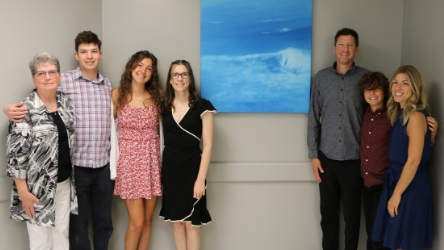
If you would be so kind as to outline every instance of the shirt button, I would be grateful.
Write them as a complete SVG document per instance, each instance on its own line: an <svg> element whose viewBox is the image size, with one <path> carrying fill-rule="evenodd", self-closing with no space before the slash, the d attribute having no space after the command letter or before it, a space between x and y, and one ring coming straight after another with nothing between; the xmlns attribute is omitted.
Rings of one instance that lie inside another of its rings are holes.
<svg viewBox="0 0 444 250"><path fill-rule="evenodd" d="M368 162L368 159L364 160L367 162Z"/></svg>
<svg viewBox="0 0 444 250"><path fill-rule="evenodd" d="M371 132L368 133L371 134Z"/></svg>
<svg viewBox="0 0 444 250"><path fill-rule="evenodd" d="M368 172L364 173L367 175L368 175Z"/></svg>
<svg viewBox="0 0 444 250"><path fill-rule="evenodd" d="M342 116L340 113L339 116Z"/></svg>
<svg viewBox="0 0 444 250"><path fill-rule="evenodd" d="M341 140L338 141L341 142Z"/></svg>
<svg viewBox="0 0 444 250"><path fill-rule="evenodd" d="M366 147L369 148L369 146Z"/></svg>
<svg viewBox="0 0 444 250"><path fill-rule="evenodd" d="M373 121L373 118L370 120Z"/></svg>

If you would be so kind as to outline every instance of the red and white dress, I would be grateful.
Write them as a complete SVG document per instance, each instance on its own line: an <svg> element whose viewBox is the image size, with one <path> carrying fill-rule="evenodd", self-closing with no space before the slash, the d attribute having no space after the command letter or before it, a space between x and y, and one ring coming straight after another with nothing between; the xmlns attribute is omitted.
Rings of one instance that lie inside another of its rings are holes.
<svg viewBox="0 0 444 250"><path fill-rule="evenodd" d="M160 153L160 138L158 132L158 127L159 123L156 119L157 114L157 110L153 103L143 108L136 108L126 105L117 115L120 132L119 139L119 148L120 152L117 167L117 176L115 180L115 184L114 195L118 195L123 199L150 199L154 196L161 196L162 192L160 177L161 160Z"/></svg>

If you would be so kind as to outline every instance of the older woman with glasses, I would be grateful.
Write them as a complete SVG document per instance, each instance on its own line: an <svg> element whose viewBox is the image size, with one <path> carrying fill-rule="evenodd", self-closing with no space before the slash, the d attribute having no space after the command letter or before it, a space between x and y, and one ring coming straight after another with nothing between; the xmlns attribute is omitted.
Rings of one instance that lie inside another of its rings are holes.
<svg viewBox="0 0 444 250"><path fill-rule="evenodd" d="M21 123L9 122L9 133L7 137L7 175L13 178L10 215L12 219L26 222L30 244L30 249L69 249L69 223L70 213L77 214L77 200L75 194L72 161L71 159L74 139L74 121L73 108L64 94L56 91L60 81L60 68L58 59L54 55L44 52L34 56L29 64L32 75L32 79L36 88L22 101L29 111Z"/></svg>

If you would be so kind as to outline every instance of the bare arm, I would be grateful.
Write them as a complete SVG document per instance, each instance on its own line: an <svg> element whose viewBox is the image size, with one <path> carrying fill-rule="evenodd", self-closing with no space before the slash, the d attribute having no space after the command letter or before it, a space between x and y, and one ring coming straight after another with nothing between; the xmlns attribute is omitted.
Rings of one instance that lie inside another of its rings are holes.
<svg viewBox="0 0 444 250"><path fill-rule="evenodd" d="M415 112L409 117L409 121L407 125L406 132L409 138L408 153L408 157L403 169L399 180L395 188L392 196L388 202L387 208L389 212L392 217L398 214L398 207L401 201L401 198L403 193L412 181L416 173L422 157L422 153L424 146L424 138L427 131L427 125L425 116L419 112Z"/></svg>
<svg viewBox="0 0 444 250"><path fill-rule="evenodd" d="M213 113L207 112L201 116L203 128L202 133L203 144L203 148L200 166L199 171L194 187L194 192L193 197L198 199L205 194L205 180L210 162L211 157L212 153L213 138L214 124L213 117Z"/></svg>
<svg viewBox="0 0 444 250"><path fill-rule="evenodd" d="M111 93L111 97L113 105L114 114L112 115L114 115L114 119L116 119L117 115L117 108L119 92L119 88L114 88Z"/></svg>
<svg viewBox="0 0 444 250"><path fill-rule="evenodd" d="M19 103L13 104L9 104L3 107L3 111L4 113L8 118L10 120L14 122L21 122L28 112L28 109L22 105L24 105L23 101Z"/></svg>

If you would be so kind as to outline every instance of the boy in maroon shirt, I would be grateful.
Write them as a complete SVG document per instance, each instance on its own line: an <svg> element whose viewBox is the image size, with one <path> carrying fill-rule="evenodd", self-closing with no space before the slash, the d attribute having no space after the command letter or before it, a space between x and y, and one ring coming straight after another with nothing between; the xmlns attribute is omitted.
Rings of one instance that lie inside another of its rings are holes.
<svg viewBox="0 0 444 250"><path fill-rule="evenodd" d="M371 240L371 236L375 217L382 189L382 184L381 177L387 169L389 164L388 151L389 140L392 127L386 112L386 102L389 96L389 83L385 75L379 72L369 72L362 76L358 86L360 91L368 105L363 115L362 121L360 149L361 167L361 175L363 179L362 197L367 235L367 250L388 250L382 244L382 242L375 242ZM436 135L437 123L434 118L428 116L427 120L429 128L432 132L432 143Z"/></svg>

